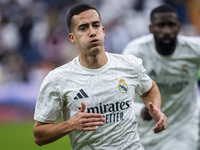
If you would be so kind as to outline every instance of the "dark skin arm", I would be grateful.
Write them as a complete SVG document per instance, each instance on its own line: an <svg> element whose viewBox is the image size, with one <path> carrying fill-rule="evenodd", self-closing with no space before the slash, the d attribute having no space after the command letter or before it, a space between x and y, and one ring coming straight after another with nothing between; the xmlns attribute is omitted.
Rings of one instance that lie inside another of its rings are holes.
<svg viewBox="0 0 200 150"><path fill-rule="evenodd" d="M158 133L166 129L167 123L167 118L164 113L161 112L161 102L162 102L160 93L158 88L155 82L153 81L152 80L152 85L151 89L142 95L141 96L142 99L150 116L146 117L148 118L152 117L154 120L156 124L155 128L153 129L154 133ZM146 112L146 110L141 110L144 111ZM145 117L147 116L142 116Z"/></svg>
<svg viewBox="0 0 200 150"><path fill-rule="evenodd" d="M85 131L93 131L97 129L96 126L101 126L104 124L105 118L103 118L102 114L89 113L85 113L86 106L82 101L81 103L82 107L81 108L78 112L75 117L66 121L56 124L47 123L43 123L38 121L35 122L33 129L34 138L34 142L40 146L53 142L59 139L68 134L72 131L74 130Z"/></svg>

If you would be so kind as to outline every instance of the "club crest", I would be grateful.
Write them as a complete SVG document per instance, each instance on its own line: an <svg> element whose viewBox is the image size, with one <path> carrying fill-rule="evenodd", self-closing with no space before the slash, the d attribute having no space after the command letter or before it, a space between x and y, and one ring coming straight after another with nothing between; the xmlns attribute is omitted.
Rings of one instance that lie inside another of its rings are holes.
<svg viewBox="0 0 200 150"><path fill-rule="evenodd" d="M184 73L186 75L190 74L189 73L189 66L187 64L183 64L181 68L182 73Z"/></svg>
<svg viewBox="0 0 200 150"><path fill-rule="evenodd" d="M117 81L119 82L118 86L118 90L122 93L126 93L128 90L128 86L125 82L125 79L121 78Z"/></svg>

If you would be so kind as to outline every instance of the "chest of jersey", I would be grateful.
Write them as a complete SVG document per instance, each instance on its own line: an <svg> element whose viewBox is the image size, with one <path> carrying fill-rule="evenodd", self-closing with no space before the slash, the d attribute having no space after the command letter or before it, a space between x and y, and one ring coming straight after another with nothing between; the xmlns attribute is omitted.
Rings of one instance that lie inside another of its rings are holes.
<svg viewBox="0 0 200 150"><path fill-rule="evenodd" d="M147 74L158 84L159 88L169 89L169 90L173 88L173 91L169 91L171 92L175 91L175 93L179 91L185 87L190 83L192 84L197 80L197 76L198 66L196 59L197 59L197 55L195 59L193 56L187 55L186 56L187 53L182 49L178 48L174 53L172 56L166 56L168 57L161 56L155 52L155 49L151 48L151 54L147 55L141 55L141 56L143 60L143 64L147 71Z"/></svg>
<svg viewBox="0 0 200 150"><path fill-rule="evenodd" d="M124 112L131 108L133 104L133 100L137 77L128 73L124 73L124 72L120 70L118 71L114 70L109 70L103 73L91 74L82 74L74 76L68 77L62 79L62 87L60 88L61 92L62 98L65 104L64 109L68 109L71 114L67 117L73 117L81 107L81 100L86 104L86 112L91 113L100 113L105 115L116 115L112 121L116 121L122 119Z"/></svg>

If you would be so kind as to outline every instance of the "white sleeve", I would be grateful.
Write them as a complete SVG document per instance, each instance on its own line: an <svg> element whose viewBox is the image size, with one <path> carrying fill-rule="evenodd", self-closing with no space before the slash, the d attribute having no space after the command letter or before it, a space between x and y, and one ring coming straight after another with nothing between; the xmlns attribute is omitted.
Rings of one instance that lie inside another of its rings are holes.
<svg viewBox="0 0 200 150"><path fill-rule="evenodd" d="M146 74L146 70L143 66L142 64L142 60L140 59L141 62L139 67L138 70L139 71L138 76L139 74L138 79L138 86L136 88L136 93L140 94L139 95L139 96L148 91L152 86L152 79Z"/></svg>
<svg viewBox="0 0 200 150"><path fill-rule="evenodd" d="M59 93L57 83L54 74L51 73L47 75L47 76L44 80L41 86L38 98L36 104L34 116L34 119L41 122L49 123L53 123L59 118L61 113L60 113L62 109L62 104L63 106L60 96L59 98Z"/></svg>

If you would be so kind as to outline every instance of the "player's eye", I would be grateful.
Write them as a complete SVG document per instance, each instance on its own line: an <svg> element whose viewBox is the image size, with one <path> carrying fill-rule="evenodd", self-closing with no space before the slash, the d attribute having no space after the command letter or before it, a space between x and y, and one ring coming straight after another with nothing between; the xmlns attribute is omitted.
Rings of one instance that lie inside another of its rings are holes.
<svg viewBox="0 0 200 150"><path fill-rule="evenodd" d="M79 30L84 31L89 27L86 25L80 25L78 28Z"/></svg>
<svg viewBox="0 0 200 150"><path fill-rule="evenodd" d="M100 22L98 21L93 23L93 27L97 28L100 27Z"/></svg>
<svg viewBox="0 0 200 150"><path fill-rule="evenodd" d="M164 24L160 24L162 23L156 25L159 27L164 27L166 25Z"/></svg>
<svg viewBox="0 0 200 150"><path fill-rule="evenodd" d="M86 27L80 27L79 29L83 31L86 30Z"/></svg>
<svg viewBox="0 0 200 150"><path fill-rule="evenodd" d="M172 27L176 26L176 24L174 23L169 23L169 26Z"/></svg>
<svg viewBox="0 0 200 150"><path fill-rule="evenodd" d="M95 24L94 27L97 28L101 25L98 24Z"/></svg>

